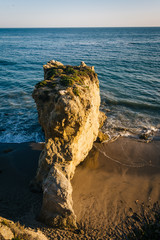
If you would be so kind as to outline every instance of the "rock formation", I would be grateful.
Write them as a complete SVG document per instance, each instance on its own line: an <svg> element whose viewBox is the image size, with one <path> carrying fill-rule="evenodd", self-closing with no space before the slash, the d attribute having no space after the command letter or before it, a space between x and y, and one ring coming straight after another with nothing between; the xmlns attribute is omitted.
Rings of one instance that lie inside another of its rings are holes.
<svg viewBox="0 0 160 240"><path fill-rule="evenodd" d="M42 187L43 193L43 202L40 217L41 220L52 226L59 226L76 227L76 217L73 210L71 180L74 174L76 166L85 159L92 147L93 143L97 137L99 129L99 124L104 117L104 115L99 112L100 101L99 82L93 67L86 66L84 62L79 66L65 66L61 63L53 60L44 65L44 80L36 84L35 88L32 95L36 103L39 117L39 121L45 133L45 146L39 158L39 164L36 177L32 183L32 188L37 189Z"/></svg>
<svg viewBox="0 0 160 240"><path fill-rule="evenodd" d="M22 239L37 240L48 240L48 239L40 230L36 230L29 228L27 228L21 225L20 224L19 222L15 223L13 221L6 219L2 217L0 217L0 240L18 240Z"/></svg>

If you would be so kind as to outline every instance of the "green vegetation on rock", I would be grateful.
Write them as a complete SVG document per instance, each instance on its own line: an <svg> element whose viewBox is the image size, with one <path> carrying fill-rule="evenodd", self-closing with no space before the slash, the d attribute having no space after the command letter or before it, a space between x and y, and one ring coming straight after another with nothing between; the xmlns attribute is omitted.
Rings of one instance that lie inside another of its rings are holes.
<svg viewBox="0 0 160 240"><path fill-rule="evenodd" d="M74 77L65 75L63 75L62 77L61 75L60 83L61 85L66 86L72 86L73 85L75 81L74 82Z"/></svg>
<svg viewBox="0 0 160 240"><path fill-rule="evenodd" d="M64 69L64 70L66 74L76 74L78 71L73 68L74 67L68 66Z"/></svg>
<svg viewBox="0 0 160 240"><path fill-rule="evenodd" d="M54 80L54 82L50 80L44 80L36 84L36 88L46 87L53 88L56 86L56 82Z"/></svg>
<svg viewBox="0 0 160 240"><path fill-rule="evenodd" d="M77 87L76 87L74 88L73 89L73 93L77 96L79 96L79 91Z"/></svg>
<svg viewBox="0 0 160 240"><path fill-rule="evenodd" d="M47 87L51 88L55 88L55 87L57 84L59 82L61 86L70 87L76 85L81 85L87 88L87 86L85 86L85 82L84 79L89 77L91 80L95 77L98 75L88 67L67 66L55 66L57 65L53 66L53 67L45 69L45 80L42 81L36 84L36 88ZM72 91L78 96L79 95L76 89Z"/></svg>

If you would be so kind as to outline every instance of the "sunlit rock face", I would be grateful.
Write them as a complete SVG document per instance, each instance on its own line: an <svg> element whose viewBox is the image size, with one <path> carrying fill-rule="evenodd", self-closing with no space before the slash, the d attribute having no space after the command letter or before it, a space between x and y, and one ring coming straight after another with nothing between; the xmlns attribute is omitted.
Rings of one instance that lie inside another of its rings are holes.
<svg viewBox="0 0 160 240"><path fill-rule="evenodd" d="M99 81L93 67L88 67L84 62L79 66L65 66L61 63L53 60L44 65L44 80L36 85L33 93L33 97L36 103L40 123L45 133L45 146L40 156L36 177L32 183L32 188L37 189L42 187L43 193L43 202L40 217L41 220L52 226L59 226L76 227L76 218L73 209L71 180L74 174L76 166L85 159L92 147L93 143L97 138L99 127L99 123L104 116L99 112L100 100Z"/></svg>

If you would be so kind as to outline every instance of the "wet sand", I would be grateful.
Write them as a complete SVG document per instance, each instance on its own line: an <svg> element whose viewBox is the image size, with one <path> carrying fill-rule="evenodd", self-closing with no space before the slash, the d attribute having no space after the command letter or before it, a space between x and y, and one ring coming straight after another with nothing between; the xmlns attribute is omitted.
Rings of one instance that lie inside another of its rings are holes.
<svg viewBox="0 0 160 240"><path fill-rule="evenodd" d="M115 225L125 218L130 208L137 213L139 204L143 202L146 204L149 203L153 203L160 200L160 142L153 142L148 144L125 138L119 138L117 141L109 144L94 144L94 147L85 162L84 162L77 168L76 173L73 179L73 199L75 212L77 216L77 221L87 222L92 227L100 229L107 228L108 225Z"/></svg>
<svg viewBox="0 0 160 240"><path fill-rule="evenodd" d="M120 138L116 141L108 144L101 144L95 143L94 146L86 160L77 167L75 175L72 180L74 209L77 216L77 220L79 224L87 229L93 229L87 236L87 233L77 234L63 230L50 229L44 226L35 220L36 216L40 210L42 199L42 194L38 194L30 192L29 187L29 183L36 173L41 146L40 144L23 143L21 144L0 144L0 216L10 219L14 221L19 221L29 227L39 227L50 239L54 239L59 236L62 239L90 239L88 238L96 239L100 238L107 239L107 229L109 225L115 225L121 222L125 218L131 207L134 212L139 212L137 203L153 203L160 200L160 141L155 141L147 144L133 139L125 138Z"/></svg>

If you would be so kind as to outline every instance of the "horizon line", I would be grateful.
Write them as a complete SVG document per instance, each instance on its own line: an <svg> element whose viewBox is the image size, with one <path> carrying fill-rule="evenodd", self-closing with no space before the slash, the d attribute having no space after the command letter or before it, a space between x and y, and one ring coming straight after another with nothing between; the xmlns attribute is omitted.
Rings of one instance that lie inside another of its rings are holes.
<svg viewBox="0 0 160 240"><path fill-rule="evenodd" d="M104 27L99 26L97 27L91 27L87 26L87 27L86 26L82 27L84 26L78 27L72 27L66 26L68 27L0 27L0 29L44 29L48 28L46 29L62 28L66 28L66 29L68 28L160 28L160 26L114 26L110 27L112 26Z"/></svg>

